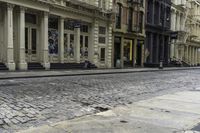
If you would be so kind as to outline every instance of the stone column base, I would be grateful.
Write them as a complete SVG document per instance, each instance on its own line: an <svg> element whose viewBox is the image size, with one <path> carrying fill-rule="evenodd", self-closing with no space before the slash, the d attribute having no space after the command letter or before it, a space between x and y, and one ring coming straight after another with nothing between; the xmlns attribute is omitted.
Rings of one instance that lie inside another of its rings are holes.
<svg viewBox="0 0 200 133"><path fill-rule="evenodd" d="M46 62L45 63L41 63L42 66L47 70L51 69L50 68L50 63Z"/></svg>
<svg viewBox="0 0 200 133"><path fill-rule="evenodd" d="M24 63L18 63L18 69L21 70L27 70L28 68L28 66L26 62L22 62Z"/></svg>
<svg viewBox="0 0 200 133"><path fill-rule="evenodd" d="M14 63L6 63L7 68L11 71L15 71L16 69L16 64Z"/></svg>

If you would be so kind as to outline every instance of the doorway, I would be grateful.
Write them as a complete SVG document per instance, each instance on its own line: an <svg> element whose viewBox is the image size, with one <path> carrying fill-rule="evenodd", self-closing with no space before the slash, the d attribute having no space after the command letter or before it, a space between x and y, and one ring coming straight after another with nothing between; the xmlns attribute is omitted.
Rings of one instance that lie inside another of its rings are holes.
<svg viewBox="0 0 200 133"><path fill-rule="evenodd" d="M124 62L124 67L133 67L133 47L132 40L127 40L129 39L126 40L125 38L124 43L124 54L123 58Z"/></svg>
<svg viewBox="0 0 200 133"><path fill-rule="evenodd" d="M142 44L138 43L137 48L137 55L136 62L136 66L142 66L142 60L141 62L142 58Z"/></svg>
<svg viewBox="0 0 200 133"><path fill-rule="evenodd" d="M36 27L28 26L29 27L25 27L25 45L26 61L29 62L36 62L37 60L37 29Z"/></svg>
<svg viewBox="0 0 200 133"><path fill-rule="evenodd" d="M115 40L114 45L114 67L116 67L116 63L118 59L119 61L121 58L121 38L119 37L115 37L114 42Z"/></svg>

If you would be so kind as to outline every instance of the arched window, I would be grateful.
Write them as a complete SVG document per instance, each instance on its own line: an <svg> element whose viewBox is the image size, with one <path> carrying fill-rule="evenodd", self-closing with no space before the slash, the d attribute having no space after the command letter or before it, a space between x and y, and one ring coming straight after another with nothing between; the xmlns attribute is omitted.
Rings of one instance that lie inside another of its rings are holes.
<svg viewBox="0 0 200 133"><path fill-rule="evenodd" d="M121 19L122 9L122 5L118 3L117 2L116 9L116 28L119 29L121 28Z"/></svg>

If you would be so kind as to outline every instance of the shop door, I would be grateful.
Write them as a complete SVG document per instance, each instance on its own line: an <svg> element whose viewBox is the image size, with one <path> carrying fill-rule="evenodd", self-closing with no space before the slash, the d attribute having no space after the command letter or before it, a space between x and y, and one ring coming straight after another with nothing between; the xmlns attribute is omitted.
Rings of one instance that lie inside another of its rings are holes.
<svg viewBox="0 0 200 133"><path fill-rule="evenodd" d="M118 59L119 61L121 58L121 38L115 37L114 42L115 40L114 45L114 67L116 67L116 63Z"/></svg>
<svg viewBox="0 0 200 133"><path fill-rule="evenodd" d="M29 62L37 62L37 29L33 27L26 27L25 30L25 45L26 61Z"/></svg>
<svg viewBox="0 0 200 133"><path fill-rule="evenodd" d="M124 45L124 60L123 58L124 62L124 66L127 67L133 67L133 51L132 40L125 40Z"/></svg>
<svg viewBox="0 0 200 133"><path fill-rule="evenodd" d="M75 50L74 47L75 49L74 44L74 40L75 42L74 38L74 34L72 33L65 32L64 37L64 56L65 62L73 62L74 60L75 51L73 50Z"/></svg>
<svg viewBox="0 0 200 133"><path fill-rule="evenodd" d="M142 44L138 43L137 47L137 51L136 54L137 52L136 64L137 66L141 66L142 64L141 59L142 61Z"/></svg>
<svg viewBox="0 0 200 133"><path fill-rule="evenodd" d="M81 62L85 62L83 61L88 60L88 40L89 42L88 38L90 38L86 35L81 35L80 38L80 56Z"/></svg>

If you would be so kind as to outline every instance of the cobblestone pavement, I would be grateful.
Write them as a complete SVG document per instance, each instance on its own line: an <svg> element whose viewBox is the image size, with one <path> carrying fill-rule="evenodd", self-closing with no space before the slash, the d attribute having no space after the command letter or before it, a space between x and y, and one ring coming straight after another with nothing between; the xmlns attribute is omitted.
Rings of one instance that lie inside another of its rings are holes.
<svg viewBox="0 0 200 133"><path fill-rule="evenodd" d="M133 102L159 95L163 95L163 94L186 90L191 90L200 87L200 70L181 70L183 71L155 72L136 73L128 74L106 75L84 76L65 77L43 78L26 79L6 80L0 80L0 132L11 132L27 128L33 126L37 126L45 124L52 123L85 115L96 113L101 111L105 111L114 107L121 105L131 104Z"/></svg>

